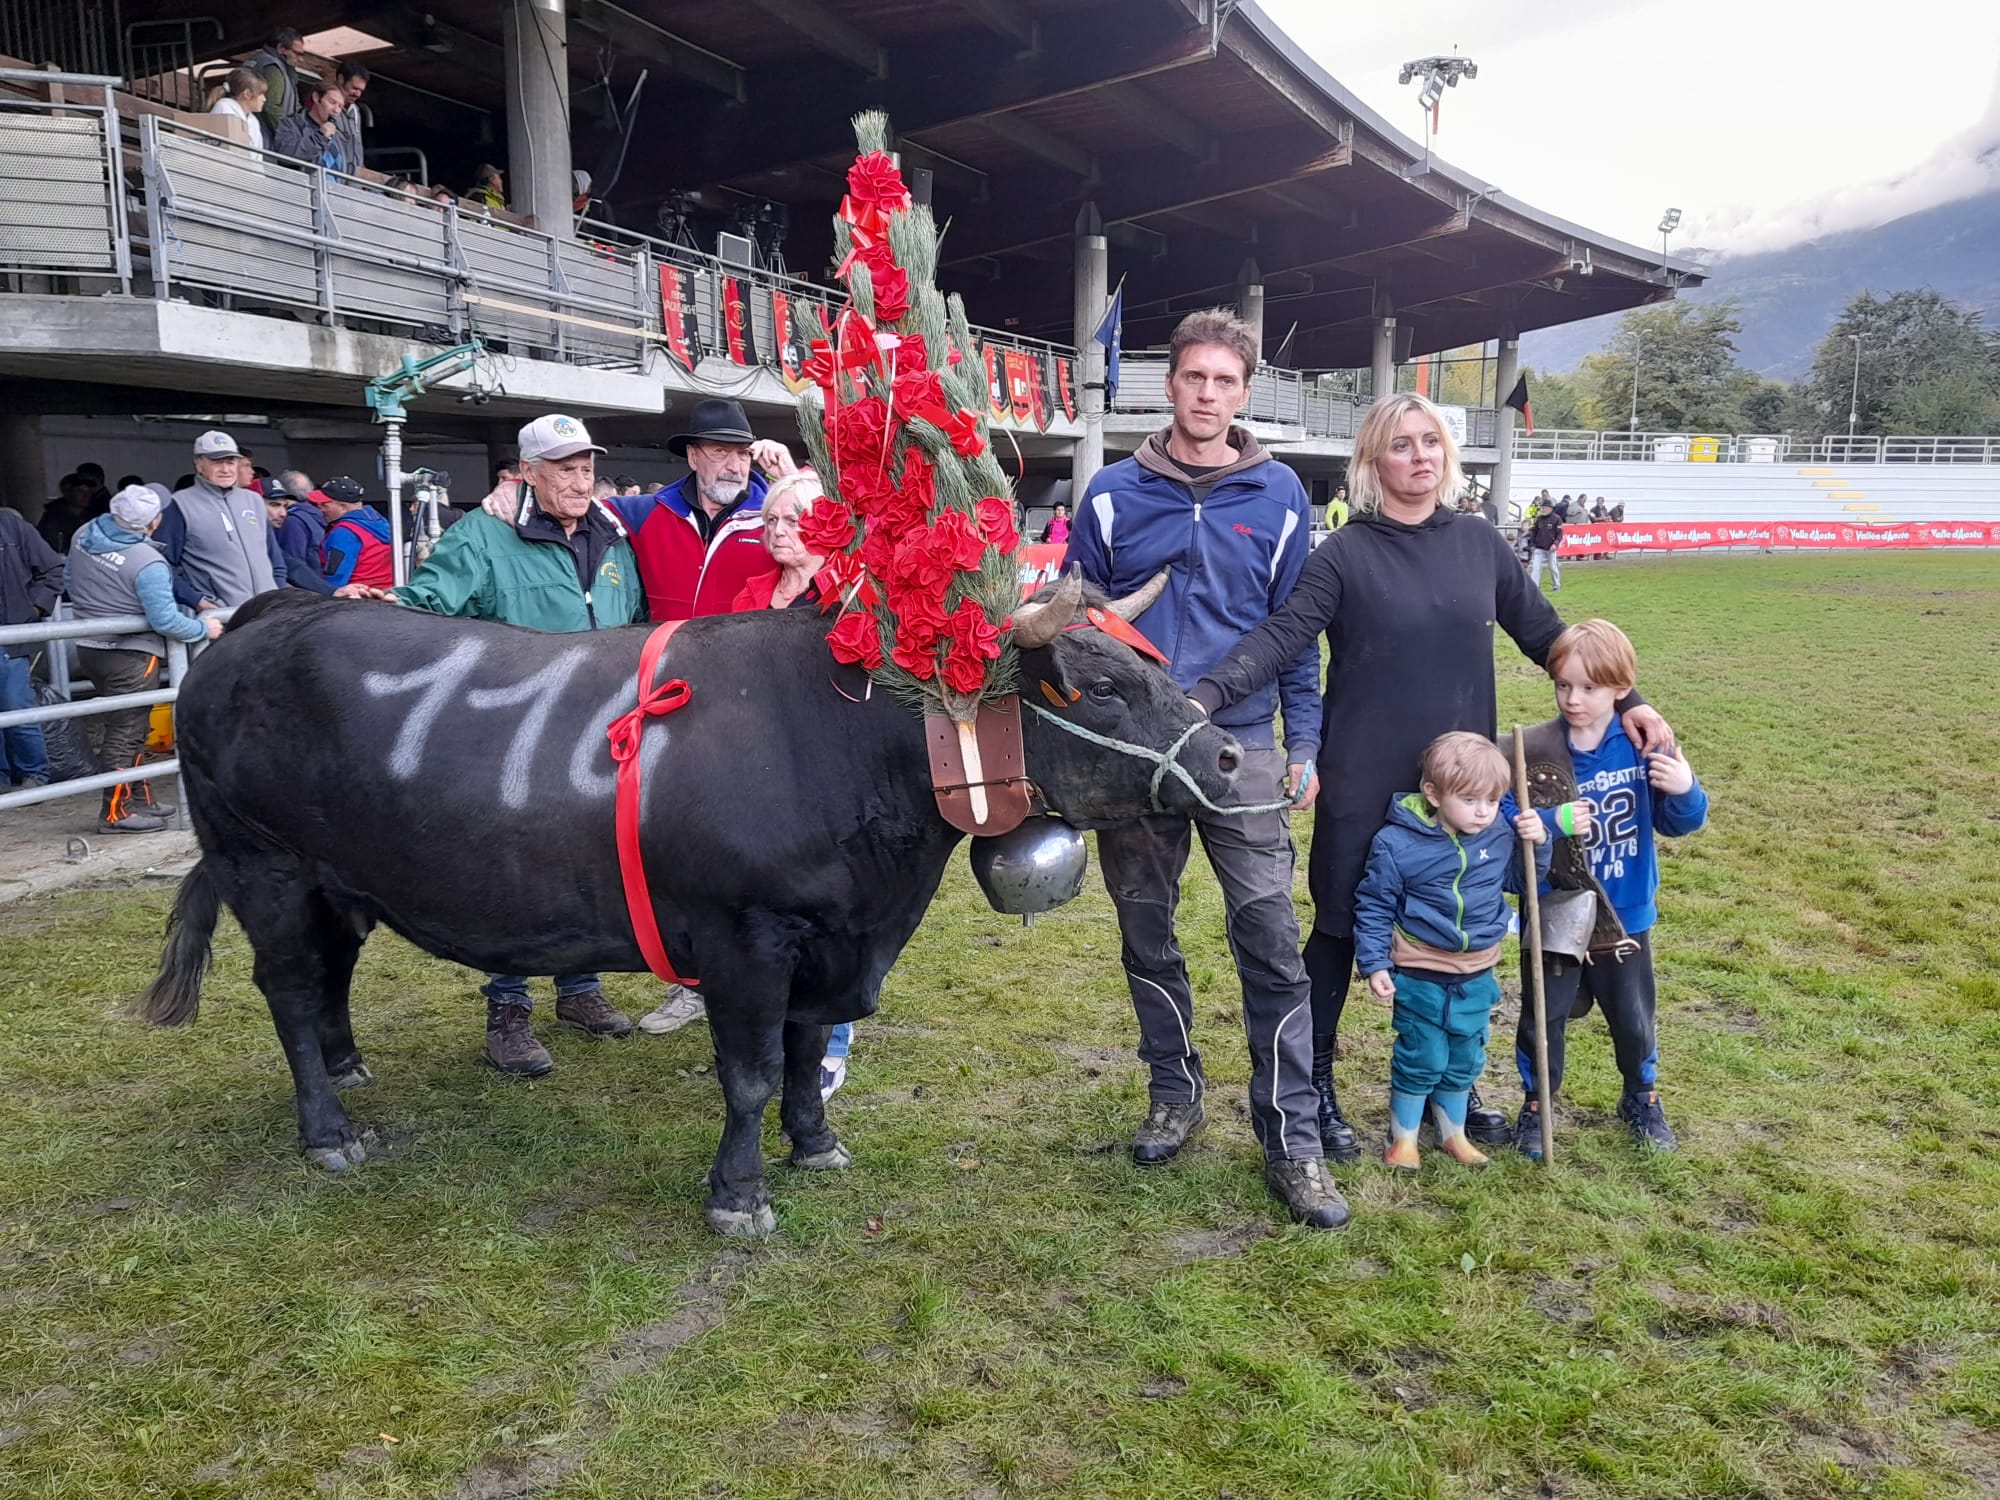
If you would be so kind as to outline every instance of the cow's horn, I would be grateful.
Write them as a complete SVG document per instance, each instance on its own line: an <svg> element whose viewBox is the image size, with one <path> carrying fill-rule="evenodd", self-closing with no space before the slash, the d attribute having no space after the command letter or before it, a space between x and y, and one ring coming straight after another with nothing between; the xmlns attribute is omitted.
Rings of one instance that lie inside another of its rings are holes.
<svg viewBox="0 0 2000 1500"><path fill-rule="evenodd" d="M1162 569L1145 584L1131 594L1116 600L1108 601L1104 607L1109 612L1129 622L1134 621L1154 604L1164 590L1170 578L1171 569Z"/></svg>
<svg viewBox="0 0 2000 1500"><path fill-rule="evenodd" d="M1074 617L1082 598L1082 581L1080 572L1071 572L1060 581L1053 595L1046 600L1025 604L1014 612L1014 637L1016 645L1024 650L1047 647Z"/></svg>

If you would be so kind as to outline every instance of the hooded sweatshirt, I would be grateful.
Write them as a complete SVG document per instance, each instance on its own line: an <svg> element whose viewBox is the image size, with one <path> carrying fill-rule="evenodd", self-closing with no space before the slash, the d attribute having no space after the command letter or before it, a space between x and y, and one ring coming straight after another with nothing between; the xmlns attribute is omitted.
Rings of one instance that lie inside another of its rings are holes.
<svg viewBox="0 0 2000 1500"><path fill-rule="evenodd" d="M1163 568L1171 571L1164 592L1134 625L1171 660L1169 670L1183 691L1189 690L1249 631L1259 626L1281 606L1300 577L1310 543L1309 501L1296 473L1270 458L1249 430L1231 427L1232 462L1204 474L1188 473L1167 450L1167 433L1154 434L1134 457L1106 467L1094 475L1074 521L1064 565L1079 565L1083 578L1115 597L1134 593ZM1273 715L1282 699L1288 762L1313 760L1322 739L1316 645L1309 631L1261 684L1211 716L1250 749L1271 748Z"/></svg>
<svg viewBox="0 0 2000 1500"><path fill-rule="evenodd" d="M1391 967L1462 973L1482 972L1493 965L1510 923L1504 893L1519 894L1523 888L1521 864L1512 819L1516 810L1509 795L1491 825L1477 834L1461 835L1446 825L1420 792L1410 792L1391 801L1385 823L1371 841L1365 873L1355 896L1354 932L1357 968L1367 976ZM1538 881L1548 870L1553 841L1546 839L1534 847Z"/></svg>
<svg viewBox="0 0 2000 1500"><path fill-rule="evenodd" d="M106 515L88 522L73 538L65 574L65 586L79 619L142 613L156 634L79 638L76 645L165 655L164 638L192 643L207 636L203 620L182 610L174 598L172 571L164 556L149 540Z"/></svg>
<svg viewBox="0 0 2000 1500"><path fill-rule="evenodd" d="M394 585L391 533L388 519L364 504L328 528L322 545L325 580L336 588L352 583L387 588Z"/></svg>
<svg viewBox="0 0 2000 1500"><path fill-rule="evenodd" d="M1481 518L1438 507L1421 522L1406 523L1363 511L1311 552L1284 607L1252 635L1228 647L1189 694L1220 721L1282 672L1289 672L1322 631L1330 652L1325 689L1325 741L1309 868L1317 930L1345 937L1352 929L1353 896L1386 802L1415 781L1422 752L1434 738L1453 729L1494 737L1497 717L1493 640L1496 623L1538 667L1564 626L1554 607L1532 584L1502 535ZM1634 694L1619 703L1620 712L1645 700Z"/></svg>

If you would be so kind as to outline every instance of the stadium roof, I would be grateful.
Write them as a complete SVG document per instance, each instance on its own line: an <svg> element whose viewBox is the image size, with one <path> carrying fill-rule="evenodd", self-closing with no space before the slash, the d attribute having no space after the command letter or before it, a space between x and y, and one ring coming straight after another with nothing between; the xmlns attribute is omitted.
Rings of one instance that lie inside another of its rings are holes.
<svg viewBox="0 0 2000 1500"><path fill-rule="evenodd" d="M621 225L649 231L667 194L693 193L697 230L714 231L758 201L785 205L791 268L824 266L857 109L886 109L908 164L932 170L947 286L962 292L975 321L1051 338L1072 334L1071 243L1080 210L1093 203L1111 238L1111 277L1126 277L1128 347L1160 341L1183 310L1233 298L1244 262L1254 260L1266 290L1267 347L1298 325L1289 363L1306 368L1368 365L1373 317L1390 310L1412 334L1406 357L1654 302L1703 277L1702 268L1571 225L1434 158L1364 105L1250 3L1195 0L568 0L574 159L604 185L619 157L618 112L648 75L609 210ZM210 0L227 34L219 51L242 53L278 23L309 33L347 25L389 45L360 54L376 74L374 142L422 145L437 176L455 177L505 150L506 61L492 0L427 0L423 9L369 0ZM126 22L176 18L181 7L166 0L123 0Z"/></svg>

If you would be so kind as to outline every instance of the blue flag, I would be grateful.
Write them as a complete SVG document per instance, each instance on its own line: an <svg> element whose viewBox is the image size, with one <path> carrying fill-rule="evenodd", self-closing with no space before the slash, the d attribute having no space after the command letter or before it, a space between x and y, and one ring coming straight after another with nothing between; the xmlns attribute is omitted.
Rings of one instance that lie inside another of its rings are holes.
<svg viewBox="0 0 2000 1500"><path fill-rule="evenodd" d="M1105 383L1105 400L1107 408L1114 402L1120 378L1120 368L1122 325L1122 283L1111 300L1103 319L1092 336L1106 350Z"/></svg>

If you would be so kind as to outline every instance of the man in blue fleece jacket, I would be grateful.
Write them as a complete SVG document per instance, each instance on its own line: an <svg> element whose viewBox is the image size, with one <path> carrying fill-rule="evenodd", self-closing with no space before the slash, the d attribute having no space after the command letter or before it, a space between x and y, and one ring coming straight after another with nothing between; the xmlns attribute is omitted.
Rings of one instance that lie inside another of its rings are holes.
<svg viewBox="0 0 2000 1500"><path fill-rule="evenodd" d="M1357 964L1378 999L1394 1001L1391 1123L1383 1161L1394 1170L1418 1170L1417 1133L1427 1104L1432 1112L1440 1147L1462 1165L1485 1166L1488 1160L1465 1135L1469 1092L1484 1068L1491 1009L1502 999L1495 968L1510 919L1504 895L1525 888L1515 839L1534 845L1538 876L1547 872L1551 840L1538 813L1517 810L1507 790L1509 766L1492 740L1455 730L1434 740L1422 756L1420 790L1392 801L1386 824L1375 836L1355 901L1354 930Z"/></svg>
<svg viewBox="0 0 2000 1500"><path fill-rule="evenodd" d="M1120 921L1124 965L1141 1035L1139 1055L1149 1068L1150 1110L1134 1138L1133 1157L1141 1167L1168 1162L1203 1123L1204 1070L1193 1042L1193 995L1174 926L1180 883L1196 830L1223 891L1251 1058L1250 1119L1266 1158L1265 1183L1300 1223L1335 1229L1347 1223L1348 1208L1326 1171L1312 1080L1310 997L1292 895L1295 850L1284 810L1248 814L1159 815L1099 832L1099 860ZM1173 677L1185 692L1248 630L1262 623L1291 592L1310 545L1309 503L1299 479L1232 421L1245 405L1258 354L1255 335L1223 310L1186 317L1171 338L1168 383L1174 421L1133 456L1094 475L1077 510L1065 560L1115 597L1132 594L1166 571L1165 589L1135 623L1169 658ZM1278 681L1216 716L1246 747L1236 793L1241 803L1311 805L1321 728L1316 646L1308 646ZM1275 748L1270 724L1281 698L1287 749Z"/></svg>

